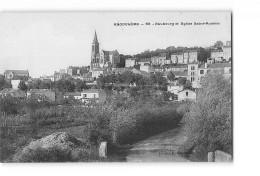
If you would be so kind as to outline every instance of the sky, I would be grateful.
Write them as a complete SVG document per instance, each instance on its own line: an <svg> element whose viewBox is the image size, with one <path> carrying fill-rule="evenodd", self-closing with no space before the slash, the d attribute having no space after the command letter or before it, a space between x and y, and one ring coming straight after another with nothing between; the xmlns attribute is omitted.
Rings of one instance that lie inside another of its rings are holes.
<svg viewBox="0 0 260 176"><path fill-rule="evenodd" d="M29 70L30 76L37 77L44 75L51 75L56 71L72 66L86 66L90 64L91 52L91 46L94 36L96 30L100 48L104 50L118 50L119 54L130 55L138 54L148 49L150 50L163 49L169 46L176 46L192 47L196 46L207 47L213 45L216 41L220 40L224 42L231 40L231 12L46 12L36 11L34 12L0 12L0 75L6 70L12 70L16 69L25 70ZM140 23L139 26L115 26L114 23L132 23ZM201 22L218 23L218 25L194 25L194 22ZM156 23L179 23L179 25L152 25ZM181 22L186 23L192 23L192 25L181 25ZM149 22L151 25L140 25Z"/></svg>

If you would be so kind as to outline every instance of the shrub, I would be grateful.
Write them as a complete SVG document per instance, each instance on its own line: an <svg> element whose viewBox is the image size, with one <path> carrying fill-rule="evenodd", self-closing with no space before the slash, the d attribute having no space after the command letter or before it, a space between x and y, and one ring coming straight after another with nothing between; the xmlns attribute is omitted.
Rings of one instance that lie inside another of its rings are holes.
<svg viewBox="0 0 260 176"><path fill-rule="evenodd" d="M120 144L130 144L151 136L164 131L175 128L179 123L182 117L182 115L176 112L175 106L169 105L160 106L153 104L149 104L149 103L141 105L137 103L138 104L129 109L123 110L125 109L118 110L118 114L112 117L110 123L110 127L113 131L113 135L114 141Z"/></svg>
<svg viewBox="0 0 260 176"><path fill-rule="evenodd" d="M186 144L185 143L181 150L185 153L190 155L193 151L196 157L201 160L206 160L207 153L217 150L221 150L228 153L232 154L232 137L231 98L231 82L222 75L217 73L209 74L204 78L202 85L202 89L198 92L197 99L196 103L192 103L187 114L183 119L184 127L189 139Z"/></svg>

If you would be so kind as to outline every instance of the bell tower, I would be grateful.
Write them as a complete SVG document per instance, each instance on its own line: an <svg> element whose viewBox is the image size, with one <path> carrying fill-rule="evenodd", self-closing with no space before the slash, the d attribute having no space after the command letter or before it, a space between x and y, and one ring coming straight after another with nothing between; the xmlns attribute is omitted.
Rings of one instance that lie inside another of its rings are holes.
<svg viewBox="0 0 260 176"><path fill-rule="evenodd" d="M98 58L99 50L99 45L97 37L96 30L95 33L94 38L92 43L91 58L91 69L99 66L99 56Z"/></svg>

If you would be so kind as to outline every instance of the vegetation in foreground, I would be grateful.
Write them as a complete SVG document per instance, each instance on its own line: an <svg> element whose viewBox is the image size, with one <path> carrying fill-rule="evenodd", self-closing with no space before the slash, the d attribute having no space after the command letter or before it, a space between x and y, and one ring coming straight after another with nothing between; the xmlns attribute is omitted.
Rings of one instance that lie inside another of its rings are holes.
<svg viewBox="0 0 260 176"><path fill-rule="evenodd" d="M183 154L187 157L192 160L199 161L207 161L207 152L213 152L219 150L232 154L232 97L231 80L225 78L222 74L215 73L211 74L207 74L203 81L202 88L197 95L197 101L185 107L182 107L182 110L187 112L184 117L182 121L186 133L189 139L184 145L180 148L179 153Z"/></svg>
<svg viewBox="0 0 260 176"><path fill-rule="evenodd" d="M83 151L81 161L98 161L98 157L97 147L102 140L108 141L109 147L114 146L119 146L133 143L163 131L176 127L182 118L182 114L178 113L176 110L180 103L165 102L163 98L145 97L141 99L116 97L110 100L102 106L87 107L77 106L52 104L44 101L38 101L33 95L29 100L21 100L10 97L3 97L0 99L1 109L1 136L0 156L2 162L8 161L8 159L23 147L29 144L31 141L56 132L67 132L78 138L84 138L89 147ZM56 148L48 150L36 150L22 160L25 162L53 162L70 161L77 162L61 151L59 153Z"/></svg>

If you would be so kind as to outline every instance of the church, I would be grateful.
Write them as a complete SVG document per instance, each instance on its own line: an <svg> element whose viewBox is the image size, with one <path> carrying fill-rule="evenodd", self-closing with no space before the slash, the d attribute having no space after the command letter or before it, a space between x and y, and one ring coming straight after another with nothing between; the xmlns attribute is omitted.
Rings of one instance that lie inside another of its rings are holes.
<svg viewBox="0 0 260 176"><path fill-rule="evenodd" d="M97 37L96 31L95 30L94 38L92 44L91 57L91 61L90 68L92 73L92 77L97 77L102 74L105 75L112 71L114 69L118 67L118 64L120 64L120 59L119 54L117 50L111 51L99 50L99 43Z"/></svg>

